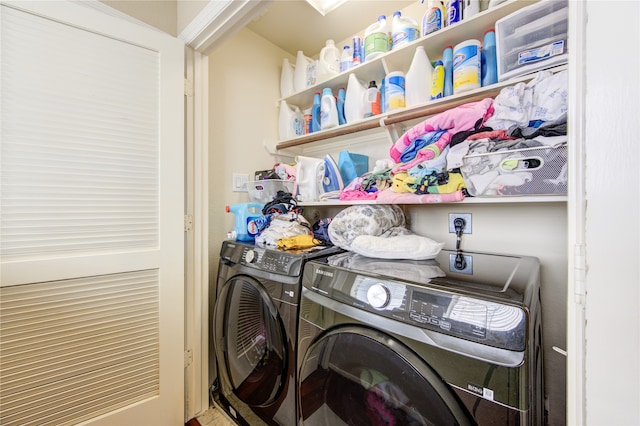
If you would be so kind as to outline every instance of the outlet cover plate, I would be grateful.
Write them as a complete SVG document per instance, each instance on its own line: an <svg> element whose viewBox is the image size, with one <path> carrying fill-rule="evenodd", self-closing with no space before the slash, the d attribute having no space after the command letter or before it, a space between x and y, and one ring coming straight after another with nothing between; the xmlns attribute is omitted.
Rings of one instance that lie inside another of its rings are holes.
<svg viewBox="0 0 640 426"><path fill-rule="evenodd" d="M247 188L246 185L249 180L249 175L242 173L232 173L232 192L247 192Z"/></svg>

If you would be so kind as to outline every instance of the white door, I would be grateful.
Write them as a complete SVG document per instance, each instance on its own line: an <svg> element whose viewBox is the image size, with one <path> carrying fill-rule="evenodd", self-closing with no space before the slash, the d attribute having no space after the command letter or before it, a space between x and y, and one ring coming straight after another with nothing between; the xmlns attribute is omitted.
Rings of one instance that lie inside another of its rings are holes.
<svg viewBox="0 0 640 426"><path fill-rule="evenodd" d="M184 326L183 141L184 43L162 33L115 18L73 2L0 2L0 354L0 425L27 424L179 425L184 423Z"/></svg>

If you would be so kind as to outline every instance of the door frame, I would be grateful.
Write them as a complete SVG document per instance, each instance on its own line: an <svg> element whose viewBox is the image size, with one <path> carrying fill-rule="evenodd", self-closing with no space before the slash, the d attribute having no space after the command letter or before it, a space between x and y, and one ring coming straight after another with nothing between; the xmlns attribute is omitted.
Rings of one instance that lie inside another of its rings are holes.
<svg viewBox="0 0 640 426"><path fill-rule="evenodd" d="M567 232L568 258L567 347L567 419L570 424L584 424L586 416L585 385L585 280L586 265L584 225L586 216L584 122L586 92L585 47L587 20L586 5L581 2L571 2L569 9L569 113L568 128L571 139L567 160L571 163L567 206L569 225ZM222 2L210 1L205 8L179 36L186 44L200 54L203 64L207 62L206 55L235 33L268 6L272 0L259 2L226 0ZM201 174L195 177L206 195L208 171L206 161L202 162ZM194 77L194 87L205 88L209 74L207 70ZM193 120L206 130L207 110L202 108ZM199 98L197 104L208 105L208 91L194 90L194 98ZM194 283L200 294L206 294L206 273L201 281ZM193 143L207 147L206 131ZM201 356L205 359L208 355L207 345L203 344ZM205 218L207 213L206 203L200 203L200 209ZM202 245L203 253L207 253L208 248Z"/></svg>

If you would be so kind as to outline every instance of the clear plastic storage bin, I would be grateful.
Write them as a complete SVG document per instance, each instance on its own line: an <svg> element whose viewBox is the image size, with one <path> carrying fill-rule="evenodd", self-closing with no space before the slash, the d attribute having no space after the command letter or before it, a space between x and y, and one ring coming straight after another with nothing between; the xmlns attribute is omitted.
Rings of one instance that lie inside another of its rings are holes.
<svg viewBox="0 0 640 426"><path fill-rule="evenodd" d="M267 179L267 180L251 181L247 182L247 190L251 201L259 202L265 204L273 201L276 196L278 191L284 191L289 193L293 193L295 182L296 181L290 180Z"/></svg>
<svg viewBox="0 0 640 426"><path fill-rule="evenodd" d="M509 15L497 21L495 26L498 76L499 81L505 81L514 77L530 73L566 62L568 58L567 50L568 20L568 0L543 0Z"/></svg>
<svg viewBox="0 0 640 426"><path fill-rule="evenodd" d="M479 154L473 154L463 157L463 164L460 169L464 179L469 194L473 196L510 196L543 195L558 195L567 193L567 144L553 147L540 147L501 151Z"/></svg>

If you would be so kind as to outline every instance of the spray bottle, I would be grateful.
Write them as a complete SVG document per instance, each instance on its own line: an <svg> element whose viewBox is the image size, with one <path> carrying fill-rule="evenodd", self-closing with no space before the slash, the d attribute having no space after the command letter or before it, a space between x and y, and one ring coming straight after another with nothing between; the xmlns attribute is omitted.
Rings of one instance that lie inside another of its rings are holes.
<svg viewBox="0 0 640 426"><path fill-rule="evenodd" d="M258 230L250 229L249 223L255 219L261 217L262 215L263 204L255 202L247 202L249 203L244 203L229 205L225 206L225 211L233 213L235 217L235 225L233 231L231 231L226 235L230 239L234 239L237 241L253 241Z"/></svg>

